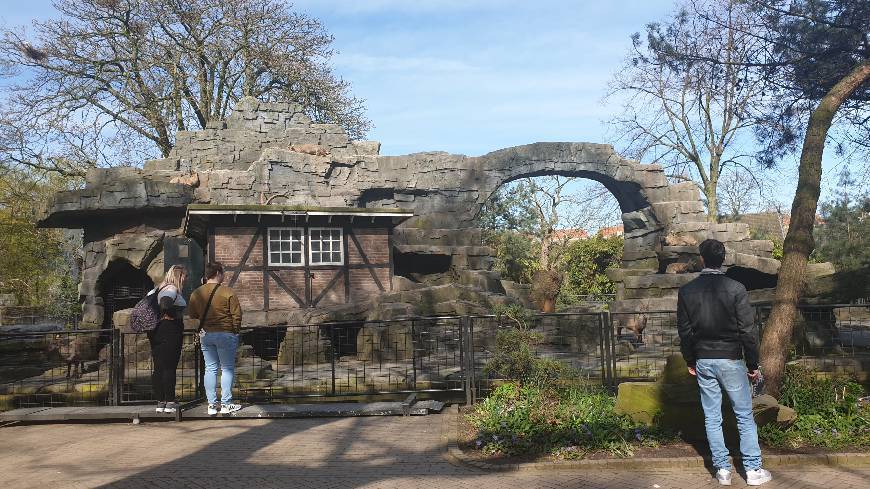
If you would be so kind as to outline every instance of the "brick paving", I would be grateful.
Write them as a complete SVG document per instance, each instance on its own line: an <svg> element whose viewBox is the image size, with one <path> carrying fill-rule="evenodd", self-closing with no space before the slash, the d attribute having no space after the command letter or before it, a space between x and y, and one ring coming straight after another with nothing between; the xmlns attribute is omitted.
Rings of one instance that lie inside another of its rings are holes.
<svg viewBox="0 0 870 489"><path fill-rule="evenodd" d="M718 487L705 469L629 470L558 470L506 473L486 472L447 461L442 434L442 415L420 417L358 418L323 419L217 420L131 424L65 424L0 427L0 471L3 489L26 488L142 487L179 488L291 487L296 488L531 488L693 488ZM870 469L815 467L774 469L775 482L763 486L769 488L834 489L865 488L870 486ZM736 479L735 488L744 486L743 479Z"/></svg>

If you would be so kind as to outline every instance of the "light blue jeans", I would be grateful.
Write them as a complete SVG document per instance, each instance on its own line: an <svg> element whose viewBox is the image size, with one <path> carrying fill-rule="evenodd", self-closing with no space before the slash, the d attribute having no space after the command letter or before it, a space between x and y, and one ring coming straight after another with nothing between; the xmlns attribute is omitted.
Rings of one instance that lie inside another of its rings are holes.
<svg viewBox="0 0 870 489"><path fill-rule="evenodd" d="M239 345L239 338L236 334L221 332L206 332L201 340L201 348L205 363L204 384L208 404L216 404L217 396L216 388L217 384L217 370L221 368L221 404L230 404L232 400L232 389L234 377L236 351Z"/></svg>
<svg viewBox="0 0 870 489"><path fill-rule="evenodd" d="M725 444L722 428L722 391L727 394L736 417L744 469L748 471L762 468L761 453L752 408L751 390L747 374L747 369L743 360L715 359L698 359L696 363L697 382L700 388L700 398L705 417L705 427L713 464L716 469L731 470L728 450Z"/></svg>

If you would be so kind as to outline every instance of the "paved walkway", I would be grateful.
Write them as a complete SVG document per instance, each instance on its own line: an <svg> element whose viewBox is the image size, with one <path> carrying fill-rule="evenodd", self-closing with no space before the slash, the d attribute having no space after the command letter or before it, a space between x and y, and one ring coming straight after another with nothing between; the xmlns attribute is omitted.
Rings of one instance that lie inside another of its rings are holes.
<svg viewBox="0 0 870 489"><path fill-rule="evenodd" d="M704 469L605 472L601 471L551 471L507 473L490 473L449 463L444 456L444 443L441 434L442 415L414 417L264 420L212 420L133 424L83 424L11 426L0 428L0 473L2 488L157 487L234 488L238 487L289 488L510 488L690 488L717 487ZM775 481L766 488L818 488L831 489L866 488L870 482L870 469L814 468L774 470ZM735 481L735 487L743 487L743 479Z"/></svg>

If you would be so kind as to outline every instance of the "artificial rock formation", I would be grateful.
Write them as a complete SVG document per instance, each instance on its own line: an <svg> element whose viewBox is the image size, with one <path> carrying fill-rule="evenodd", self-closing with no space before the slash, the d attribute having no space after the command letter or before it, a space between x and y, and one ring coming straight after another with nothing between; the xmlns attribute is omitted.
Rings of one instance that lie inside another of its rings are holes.
<svg viewBox="0 0 870 489"><path fill-rule="evenodd" d="M625 232L625 249L622 266L609 274L619 285L615 310L675 309L675 288L694 276L698 241L712 236L725 242L729 250L729 266L768 276L777 272L779 263L771 258L771 243L749 239L748 225L707 223L698 188L692 183L669 184L661 166L622 159L609 145L586 143L538 143L503 149L476 158L433 151L399 156L380 156L378 142L351 141L338 125L312 123L295 103L261 103L249 97L239 101L227 121L214 121L204 130L179 132L169 157L145 162L143 169L127 168L97 169L90 172L84 189L58 193L46 210L41 226L85 228L85 268L80 289L88 324L102 324L101 278L113 260L122 260L158 280L163 238L181 235L186 204L300 204L318 206L381 207L412 209L416 216L400 225L394 236L396 274L410 279L405 288L427 287L455 283L487 293L507 294L523 301L522 289L503 283L491 271L493 250L483 245L479 230L474 229L474 220L482 205L501 185L520 178L552 174L588 178L600 182L613 193L621 208ZM439 313L471 309L467 299L452 299L452 304L424 308ZM685 272L664 274L674 262L686 264L669 270Z"/></svg>

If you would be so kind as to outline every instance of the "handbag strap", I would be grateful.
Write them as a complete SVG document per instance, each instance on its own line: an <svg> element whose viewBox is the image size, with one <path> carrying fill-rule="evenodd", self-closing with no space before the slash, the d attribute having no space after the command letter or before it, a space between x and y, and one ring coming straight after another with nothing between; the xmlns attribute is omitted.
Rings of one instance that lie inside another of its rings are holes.
<svg viewBox="0 0 870 489"><path fill-rule="evenodd" d="M198 326L197 332L202 331L204 323L210 309L211 304L215 294L217 290L220 286L220 284L216 284L215 288L212 291L206 304L205 309L199 323L199 328Z"/></svg>

